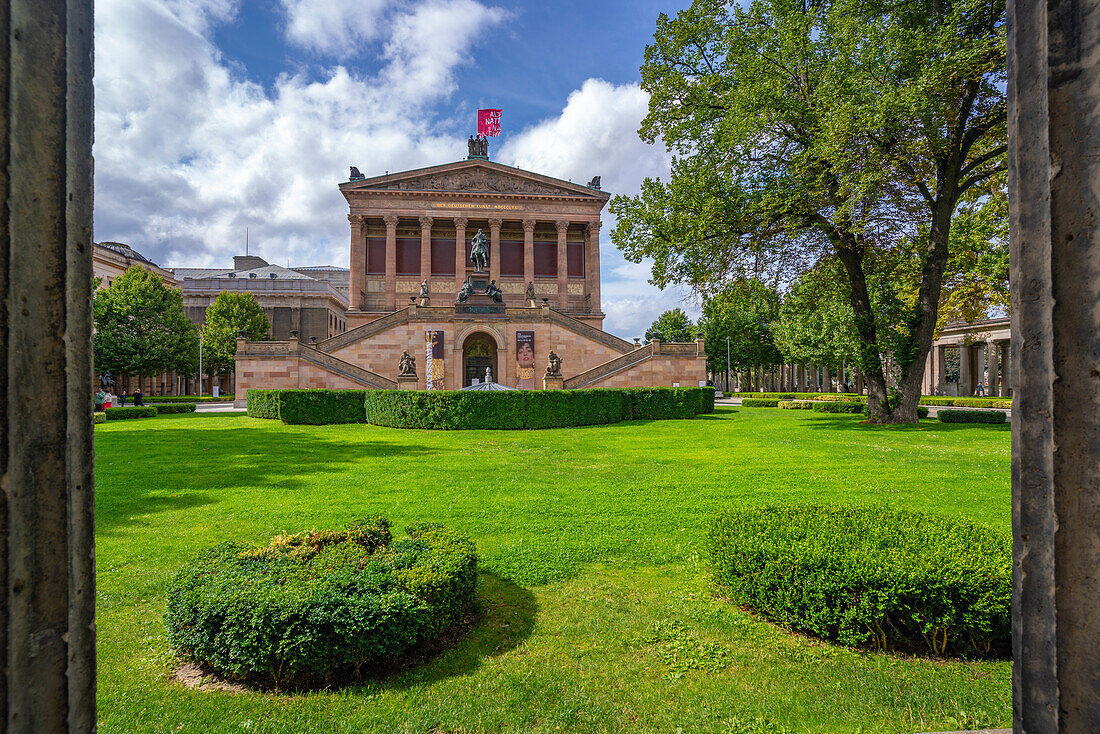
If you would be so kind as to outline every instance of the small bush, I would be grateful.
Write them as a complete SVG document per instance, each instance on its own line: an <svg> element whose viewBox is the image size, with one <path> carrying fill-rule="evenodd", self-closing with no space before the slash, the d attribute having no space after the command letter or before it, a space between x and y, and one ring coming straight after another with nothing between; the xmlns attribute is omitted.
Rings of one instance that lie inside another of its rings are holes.
<svg viewBox="0 0 1100 734"><path fill-rule="evenodd" d="M710 547L717 580L737 602L750 604L763 614L786 625L850 645L871 643L879 649L925 650L937 654L1007 654L1010 640L1011 544L1007 534L967 522L925 513L881 507L808 506L777 506L725 512L716 519L710 531Z"/></svg>
<svg viewBox="0 0 1100 734"><path fill-rule="evenodd" d="M353 524L343 531L314 531L281 536L258 548L227 543L215 547L183 568L168 587L165 621L171 645L185 657L205 663L226 674L254 682L281 685L313 684L361 675L363 666L380 664L440 635L460 621L474 600L477 558L473 542L437 524L423 523L406 528L409 538L393 542L385 517Z"/></svg>
<svg viewBox="0 0 1100 734"><path fill-rule="evenodd" d="M279 416L285 424L302 424L319 425L361 423L366 422L364 403L364 396L368 391L362 390L303 389L279 391Z"/></svg>
<svg viewBox="0 0 1100 734"><path fill-rule="evenodd" d="M110 421L117 420L146 418L147 417L155 417L158 413L157 408L152 406L141 406L139 407L116 407L108 408L104 411L106 419Z"/></svg>
<svg viewBox="0 0 1100 734"><path fill-rule="evenodd" d="M246 391L246 413L249 417L279 420L280 390L250 389Z"/></svg>
<svg viewBox="0 0 1100 734"><path fill-rule="evenodd" d="M862 402L846 402L818 401L812 401L812 410L816 412L829 413L862 413L864 406Z"/></svg>
<svg viewBox="0 0 1100 734"><path fill-rule="evenodd" d="M192 413L196 411L196 403L172 403L170 404L154 404L150 406L155 408L158 414Z"/></svg>
<svg viewBox="0 0 1100 734"><path fill-rule="evenodd" d="M811 410L816 402L812 400L780 400L777 406L783 409L798 410Z"/></svg>
<svg viewBox="0 0 1100 734"><path fill-rule="evenodd" d="M936 416L943 423L969 423L992 424L1003 424L1006 420L1006 413L1002 411L988 410L969 410L941 409Z"/></svg>
<svg viewBox="0 0 1100 734"><path fill-rule="evenodd" d="M859 403L867 402L867 398L864 396L858 396L839 394L826 394L816 396L811 400L819 402Z"/></svg>
<svg viewBox="0 0 1100 734"><path fill-rule="evenodd" d="M741 403L742 407L779 407L780 399L764 398L744 398Z"/></svg>
<svg viewBox="0 0 1100 734"><path fill-rule="evenodd" d="M105 423L107 419L105 412L100 411L93 413L93 424Z"/></svg>

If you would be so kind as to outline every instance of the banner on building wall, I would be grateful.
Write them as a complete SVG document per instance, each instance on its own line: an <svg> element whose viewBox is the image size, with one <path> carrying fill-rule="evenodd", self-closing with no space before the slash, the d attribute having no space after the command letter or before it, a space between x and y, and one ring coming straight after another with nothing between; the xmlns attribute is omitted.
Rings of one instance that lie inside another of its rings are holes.
<svg viewBox="0 0 1100 734"><path fill-rule="evenodd" d="M500 122L502 110L498 109L479 109L477 112L477 132L479 136L492 137L499 136L501 132L501 127Z"/></svg>
<svg viewBox="0 0 1100 734"><path fill-rule="evenodd" d="M535 364L534 331L516 331L516 358L517 362L516 375L516 388L521 389L535 389Z"/></svg>
<svg viewBox="0 0 1100 734"><path fill-rule="evenodd" d="M445 367L444 348L444 332L440 330L427 330L425 334L426 357L425 364L426 390L444 390Z"/></svg>

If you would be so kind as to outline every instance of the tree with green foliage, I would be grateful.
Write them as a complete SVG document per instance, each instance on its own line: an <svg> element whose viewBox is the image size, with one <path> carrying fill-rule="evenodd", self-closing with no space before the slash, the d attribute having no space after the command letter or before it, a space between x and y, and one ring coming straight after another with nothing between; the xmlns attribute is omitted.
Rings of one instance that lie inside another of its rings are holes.
<svg viewBox="0 0 1100 734"><path fill-rule="evenodd" d="M203 369L210 376L232 372L235 367L236 342L239 332L244 332L245 338L252 341L267 339L270 331L268 319L252 293L224 291L206 309L203 330Z"/></svg>
<svg viewBox="0 0 1100 734"><path fill-rule="evenodd" d="M1005 73L1005 5L978 0L943 3L909 0L891 3L830 0L809 5L788 0L756 0L745 10L732 3L697 0L673 20L662 14L641 70L650 105L639 134L650 142L659 138L676 154L669 181L646 179L637 197L615 197L610 206L618 221L611 238L631 262L652 258L654 284L686 283L705 296L732 279L764 275L789 283L829 254L840 262L859 344L858 364L868 383L872 422L914 422L924 366L936 326L944 275L951 249L951 226L958 207L985 199L1005 171L1006 130ZM874 309L865 265L871 257L890 254L913 242L918 261L911 304L896 324L882 324ZM898 399L888 400L884 363L888 353L897 370ZM895 328L905 338L890 346L883 332Z"/></svg>
<svg viewBox="0 0 1100 734"><path fill-rule="evenodd" d="M197 328L184 316L182 292L165 285L160 277L138 266L133 266L114 280L111 287L94 292L93 309L95 331L93 341L96 373L113 373L149 377L169 370L192 376L197 370L198 338Z"/></svg>
<svg viewBox="0 0 1100 734"><path fill-rule="evenodd" d="M695 326L685 312L679 308L663 312L646 330L644 337L646 344L655 339L665 342L689 342L695 339Z"/></svg>
<svg viewBox="0 0 1100 734"><path fill-rule="evenodd" d="M703 314L698 325L704 340L707 357L707 370L712 373L724 373L727 367L727 343L729 350L729 365L732 370L742 371L761 366L774 366L784 361L772 333L773 324L779 315L781 300L777 290L756 279L740 279L729 283L719 292L707 297L703 303Z"/></svg>

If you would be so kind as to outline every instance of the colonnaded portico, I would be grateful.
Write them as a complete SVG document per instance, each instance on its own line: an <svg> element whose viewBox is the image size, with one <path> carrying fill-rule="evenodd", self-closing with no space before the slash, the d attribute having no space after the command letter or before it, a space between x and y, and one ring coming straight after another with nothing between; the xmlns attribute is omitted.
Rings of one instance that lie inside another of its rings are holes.
<svg viewBox="0 0 1100 734"><path fill-rule="evenodd" d="M484 379L487 368L498 383L521 389L645 386L697 386L706 382L703 342L636 345L604 331L600 291L599 217L609 198L596 176L587 184L579 184L493 162L481 154L460 161L368 178L353 167L348 181L338 186L349 204L350 256L348 331L321 341L300 339L295 331L287 341L237 343L236 394L243 404L248 388L397 388L398 367L407 352L418 367L416 376L401 374L401 388L458 389ZM541 380L551 352L562 359L562 375L545 383Z"/></svg>

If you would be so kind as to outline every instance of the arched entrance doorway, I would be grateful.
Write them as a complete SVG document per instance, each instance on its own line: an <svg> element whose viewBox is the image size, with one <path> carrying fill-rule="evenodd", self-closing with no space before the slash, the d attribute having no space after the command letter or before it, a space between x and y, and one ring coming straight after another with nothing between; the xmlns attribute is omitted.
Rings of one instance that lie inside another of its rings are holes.
<svg viewBox="0 0 1100 734"><path fill-rule="evenodd" d="M463 358L462 387L471 385L475 379L484 383L486 368L491 368L494 381L500 382L497 360L497 347L495 342L489 334L475 333L467 337L463 344Z"/></svg>

